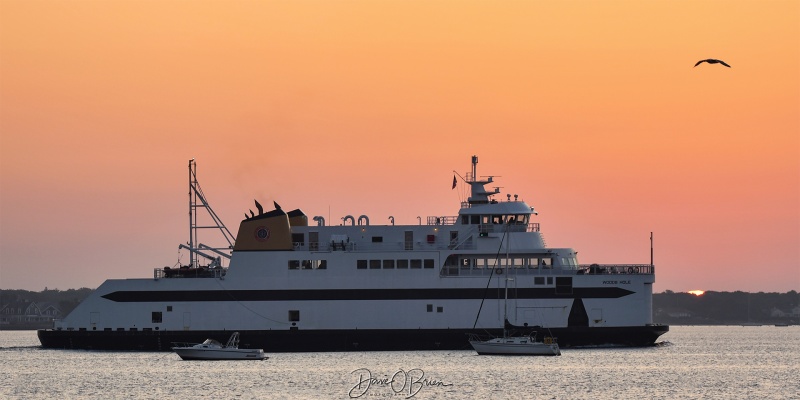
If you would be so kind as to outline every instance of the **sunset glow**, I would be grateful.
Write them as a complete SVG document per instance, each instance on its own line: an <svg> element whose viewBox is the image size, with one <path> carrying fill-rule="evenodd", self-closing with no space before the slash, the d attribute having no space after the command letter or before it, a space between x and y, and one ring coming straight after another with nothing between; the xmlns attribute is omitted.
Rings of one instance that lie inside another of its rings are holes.
<svg viewBox="0 0 800 400"><path fill-rule="evenodd" d="M699 297L705 293L705 291L701 290L691 290L686 293L692 294Z"/></svg>
<svg viewBox="0 0 800 400"><path fill-rule="evenodd" d="M784 291L800 289L800 11L799 1L392 1L53 1L3 0L0 9L0 286L26 289L95 287L108 278L151 277L153 268L178 263L177 245L188 240L186 161L196 158L199 178L213 208L233 232L255 199L338 221L345 215L368 215L374 223L417 224L417 217L457 215L460 191L451 189L453 171L467 172L472 154L479 155L478 175L494 175L504 194L517 194L534 208L548 246L578 249L581 263L650 263L650 232L654 232L655 292L671 289L682 293L695 285L713 290ZM756 262L737 251L763 248ZM731 68L719 64L695 63L708 58L723 59Z"/></svg>

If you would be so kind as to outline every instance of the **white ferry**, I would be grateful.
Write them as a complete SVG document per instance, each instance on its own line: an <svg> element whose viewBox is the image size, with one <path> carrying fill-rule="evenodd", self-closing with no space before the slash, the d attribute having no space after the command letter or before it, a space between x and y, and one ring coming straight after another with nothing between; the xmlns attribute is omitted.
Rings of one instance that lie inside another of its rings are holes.
<svg viewBox="0 0 800 400"><path fill-rule="evenodd" d="M194 159L189 164L190 204L190 241L182 246L192 254L189 266L156 269L152 278L107 280L55 327L37 332L44 348L169 351L173 342L200 342L210 337L222 341L238 330L242 345L271 352L294 351L338 351L470 349L467 334L501 334L504 327L504 289L509 279L508 323L518 330L547 329L561 347L597 345L647 346L668 330L668 326L652 323L652 287L655 280L653 264L579 265L576 250L546 247L534 209L515 195L498 200L499 187L487 192L485 186L494 182L493 177L479 179L476 173L478 159L473 155L471 172L461 179L472 192L455 216L432 216L416 225L383 225L371 225L368 216L345 216L343 225L329 226L321 215L309 219L299 208L286 213L276 202L274 210L265 212L256 201L257 213L246 214L235 239L211 209L196 179ZM207 210L231 247L215 248L197 242L198 233L197 212ZM199 258L211 261L201 266Z"/></svg>

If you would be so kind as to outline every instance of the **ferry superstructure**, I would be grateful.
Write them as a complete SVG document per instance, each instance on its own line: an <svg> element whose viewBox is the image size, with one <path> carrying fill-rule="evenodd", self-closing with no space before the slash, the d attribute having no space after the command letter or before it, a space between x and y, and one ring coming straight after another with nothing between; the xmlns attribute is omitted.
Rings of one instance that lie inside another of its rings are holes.
<svg viewBox="0 0 800 400"><path fill-rule="evenodd" d="M457 216L433 216L415 225L386 225L371 225L368 216L344 217L342 226L327 226L323 217L312 217L312 224L301 210L284 211L276 202L274 210L265 212L260 204L240 224L235 240L228 232L231 253L197 243L197 224L191 215L189 250L192 256L189 266L156 269L152 278L107 280L53 328L37 332L43 347L56 348L168 351L172 342L196 342L211 338L223 340L238 330L242 345L272 351L337 351L470 349L466 334L498 334L504 328L504 287L509 284L508 323L518 328L546 328L562 347L594 345L651 346L669 327L652 322L652 287L656 272L653 264L579 265L576 250L546 247L533 207L509 195L499 201L500 188L486 189L495 179L477 177L477 156L472 157L472 169L461 179L470 188L470 197L462 203ZM193 159L190 163L190 211L207 208L223 234L228 231L211 210L196 181ZM201 267L197 255L213 261Z"/></svg>

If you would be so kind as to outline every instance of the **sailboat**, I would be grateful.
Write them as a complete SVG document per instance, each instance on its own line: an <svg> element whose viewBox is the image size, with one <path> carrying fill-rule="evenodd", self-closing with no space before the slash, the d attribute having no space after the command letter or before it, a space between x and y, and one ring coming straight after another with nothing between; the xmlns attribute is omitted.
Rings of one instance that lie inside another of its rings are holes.
<svg viewBox="0 0 800 400"><path fill-rule="evenodd" d="M538 341L535 333L525 336L510 336L506 334L507 330L505 328L503 337L496 337L486 340L482 340L476 336L472 337L469 341L475 351L480 355L521 355L544 356L561 356L560 348L554 338L545 337L543 341Z"/></svg>
<svg viewBox="0 0 800 400"><path fill-rule="evenodd" d="M509 327L511 326L508 320L508 281L512 279L508 274L508 269L509 261L504 264L505 275L504 316L503 336L486 339L470 334L469 337L469 342L475 351L480 355L520 355L543 356L560 356L561 352L556 340L552 337L544 337L544 341L537 341L536 332L532 331L527 335L522 336L509 334ZM507 253L506 257L508 258L508 244L507 247Z"/></svg>

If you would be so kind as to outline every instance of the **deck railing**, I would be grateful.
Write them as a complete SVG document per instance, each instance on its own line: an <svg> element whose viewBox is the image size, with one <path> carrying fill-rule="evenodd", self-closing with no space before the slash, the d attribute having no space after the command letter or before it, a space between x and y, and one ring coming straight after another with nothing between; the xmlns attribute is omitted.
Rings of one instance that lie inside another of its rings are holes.
<svg viewBox="0 0 800 400"><path fill-rule="evenodd" d="M457 216L427 216L427 225L453 225L457 222L458 218Z"/></svg>
<svg viewBox="0 0 800 400"><path fill-rule="evenodd" d="M203 267L195 268L183 267L175 268L166 267L162 268L154 268L154 279L169 278L217 278L222 279L226 275L227 269L222 267L209 268Z"/></svg>
<svg viewBox="0 0 800 400"><path fill-rule="evenodd" d="M454 244L448 239L437 237L432 243L426 240L414 241L409 248L406 242L389 242L373 243L369 242L357 243L353 242L347 243L332 243L318 242L306 243L296 242L292 244L295 251L315 251L323 252L342 251L353 252L384 251L419 250L423 251L428 250L440 250L453 249L456 244L458 249L469 250L474 250L476 247L475 241L466 241L462 243Z"/></svg>
<svg viewBox="0 0 800 400"><path fill-rule="evenodd" d="M569 275L633 275L654 274L654 266L647 264L620 264L606 265L592 264L590 265L580 265L577 269L547 268L533 268L521 266L510 267L506 269L501 266L494 267L474 268L467 268L457 265L450 265L442 267L440 273L441 276L480 276L485 275L507 273L511 275L534 275L549 276L558 275L562 276Z"/></svg>
<svg viewBox="0 0 800 400"><path fill-rule="evenodd" d="M654 266L649 264L594 264L586 265L584 264L579 266L577 274L601 275L606 274L654 274Z"/></svg>

